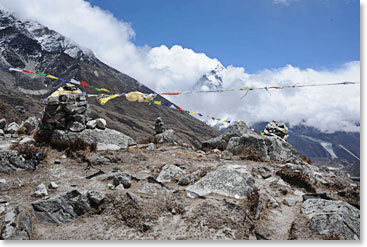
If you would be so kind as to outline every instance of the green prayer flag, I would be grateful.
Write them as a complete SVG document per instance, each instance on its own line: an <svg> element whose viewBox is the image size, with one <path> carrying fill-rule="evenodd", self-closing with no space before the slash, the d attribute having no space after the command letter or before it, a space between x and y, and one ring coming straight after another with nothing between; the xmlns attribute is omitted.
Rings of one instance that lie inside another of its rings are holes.
<svg viewBox="0 0 367 247"><path fill-rule="evenodd" d="M100 91L102 90L96 87L91 85L92 88L98 91Z"/></svg>
<svg viewBox="0 0 367 247"><path fill-rule="evenodd" d="M36 74L42 76L44 76L45 78L46 74L41 72L37 72Z"/></svg>

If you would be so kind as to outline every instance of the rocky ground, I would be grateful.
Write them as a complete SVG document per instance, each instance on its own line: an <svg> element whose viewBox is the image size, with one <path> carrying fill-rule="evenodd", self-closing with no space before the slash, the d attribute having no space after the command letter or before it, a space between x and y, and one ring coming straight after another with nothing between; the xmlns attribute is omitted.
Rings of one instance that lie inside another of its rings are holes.
<svg viewBox="0 0 367 247"><path fill-rule="evenodd" d="M38 144L31 140L26 143L27 135L6 134L0 137L0 226L2 239L134 239L179 240L272 239L276 240L299 239L360 239L359 186L349 179L346 173L313 166L302 160L288 144L257 136L245 137L248 133L244 125L236 125L214 141L207 141L204 150L198 150L188 144L169 142L142 144L130 143L128 147L117 150L95 150L88 148L80 150L77 146L60 150L53 148L48 144ZM219 141L222 146L223 142L231 142L224 151L210 147ZM37 151L39 159L26 154ZM234 148L234 142L238 146L245 145L245 149ZM247 145L247 140L251 140L251 146ZM249 146L256 150L249 151Z"/></svg>

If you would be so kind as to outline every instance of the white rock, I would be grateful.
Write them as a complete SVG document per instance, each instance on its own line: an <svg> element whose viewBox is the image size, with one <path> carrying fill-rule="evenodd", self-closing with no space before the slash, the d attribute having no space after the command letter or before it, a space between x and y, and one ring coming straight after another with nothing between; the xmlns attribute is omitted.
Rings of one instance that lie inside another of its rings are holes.
<svg viewBox="0 0 367 247"><path fill-rule="evenodd" d="M4 179L0 179L0 184L6 184L6 180Z"/></svg>
<svg viewBox="0 0 367 247"><path fill-rule="evenodd" d="M87 128L90 129L94 129L97 125L97 121L95 120L90 120L92 121L88 121L86 125Z"/></svg>
<svg viewBox="0 0 367 247"><path fill-rule="evenodd" d="M101 118L97 118L99 119L96 119L96 127L100 129L105 129L107 124L105 119Z"/></svg>
<svg viewBox="0 0 367 247"><path fill-rule="evenodd" d="M34 143L35 143L35 139L34 141L33 137L29 136L24 136L23 138L22 136L21 142L20 140L19 144Z"/></svg>
<svg viewBox="0 0 367 247"><path fill-rule="evenodd" d="M12 134L16 132L20 127L17 123L13 122L11 123L7 126L6 132Z"/></svg>
<svg viewBox="0 0 367 247"><path fill-rule="evenodd" d="M296 204L296 200L292 198L287 198L283 199L282 203L288 206L294 206Z"/></svg>
<svg viewBox="0 0 367 247"><path fill-rule="evenodd" d="M48 186L49 189L57 189L58 187L58 186L55 182L51 182Z"/></svg>
<svg viewBox="0 0 367 247"><path fill-rule="evenodd" d="M48 194L46 187L43 183L39 185L35 188L33 195L39 197L47 196Z"/></svg>
<svg viewBox="0 0 367 247"><path fill-rule="evenodd" d="M4 206L0 206L0 215L2 215L5 211L6 210Z"/></svg>

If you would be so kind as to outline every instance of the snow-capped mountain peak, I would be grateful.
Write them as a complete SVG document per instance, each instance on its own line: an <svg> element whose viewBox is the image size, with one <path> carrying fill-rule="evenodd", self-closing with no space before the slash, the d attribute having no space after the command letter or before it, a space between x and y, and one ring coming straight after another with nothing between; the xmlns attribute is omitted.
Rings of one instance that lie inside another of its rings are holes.
<svg viewBox="0 0 367 247"><path fill-rule="evenodd" d="M223 80L224 74L226 70L221 64L218 64L215 68L204 75L196 82L193 88L195 89L206 90L215 90L222 89L223 87Z"/></svg>

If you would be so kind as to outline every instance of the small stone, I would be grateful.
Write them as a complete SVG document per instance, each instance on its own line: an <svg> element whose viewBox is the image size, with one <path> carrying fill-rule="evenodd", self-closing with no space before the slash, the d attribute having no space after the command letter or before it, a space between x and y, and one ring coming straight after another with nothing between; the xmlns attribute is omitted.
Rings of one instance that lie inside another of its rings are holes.
<svg viewBox="0 0 367 247"><path fill-rule="evenodd" d="M0 215L2 215L6 210L4 206L0 206Z"/></svg>
<svg viewBox="0 0 367 247"><path fill-rule="evenodd" d="M95 191L89 191L88 190L87 195L92 204L97 207L102 204L105 198L105 194Z"/></svg>
<svg viewBox="0 0 367 247"><path fill-rule="evenodd" d="M64 154L60 156L60 158L65 159L68 157Z"/></svg>
<svg viewBox="0 0 367 247"><path fill-rule="evenodd" d="M8 202L7 201L2 199L0 199L0 204L4 204Z"/></svg>
<svg viewBox="0 0 367 247"><path fill-rule="evenodd" d="M12 134L16 132L20 127L17 123L13 122L9 124L6 129L6 132Z"/></svg>
<svg viewBox="0 0 367 247"><path fill-rule="evenodd" d="M61 164L61 161L60 160L56 160L55 159L54 164Z"/></svg>
<svg viewBox="0 0 367 247"><path fill-rule="evenodd" d="M232 153L230 153L230 152L226 150L222 152L221 157L223 159L228 160L232 160Z"/></svg>
<svg viewBox="0 0 367 247"><path fill-rule="evenodd" d="M77 187L77 184L72 184L69 186L73 187Z"/></svg>
<svg viewBox="0 0 367 247"><path fill-rule="evenodd" d="M239 199L240 198L239 195L236 194L235 197L235 199Z"/></svg>
<svg viewBox="0 0 367 247"><path fill-rule="evenodd" d="M248 158L245 156L240 156L241 161L242 160L246 160Z"/></svg>
<svg viewBox="0 0 367 247"><path fill-rule="evenodd" d="M0 119L0 128L1 130L5 129L6 125L7 124L6 119Z"/></svg>
<svg viewBox="0 0 367 247"><path fill-rule="evenodd" d="M90 120L92 121L88 121L86 125L87 128L90 129L94 129L97 125L97 121L95 120Z"/></svg>
<svg viewBox="0 0 367 247"><path fill-rule="evenodd" d="M110 183L107 185L110 190L114 190L115 188L116 187L112 184Z"/></svg>
<svg viewBox="0 0 367 247"><path fill-rule="evenodd" d="M149 143L147 148L145 149L150 150L155 150L156 148L154 144L155 143Z"/></svg>
<svg viewBox="0 0 367 247"><path fill-rule="evenodd" d="M11 138L18 138L20 136L18 134L14 133L12 135L11 133Z"/></svg>
<svg viewBox="0 0 367 247"><path fill-rule="evenodd" d="M32 138L34 137L28 136L24 136L19 143L20 144L33 143L37 142Z"/></svg>
<svg viewBox="0 0 367 247"><path fill-rule="evenodd" d="M48 194L46 187L43 183L39 185L35 188L33 195L33 196L40 197L47 196Z"/></svg>
<svg viewBox="0 0 367 247"><path fill-rule="evenodd" d="M114 190L122 191L125 190L124 186L121 184L117 185L115 188L114 186Z"/></svg>
<svg viewBox="0 0 367 247"><path fill-rule="evenodd" d="M57 189L58 187L58 186L55 182L51 182L48 186L49 189Z"/></svg>
<svg viewBox="0 0 367 247"><path fill-rule="evenodd" d="M6 180L4 179L0 179L0 184L6 184Z"/></svg>
<svg viewBox="0 0 367 247"><path fill-rule="evenodd" d="M296 204L296 200L292 198L287 198L283 199L282 203L288 206L294 206Z"/></svg>
<svg viewBox="0 0 367 247"><path fill-rule="evenodd" d="M261 174L262 178L265 179L266 179L272 176L273 175L269 172L265 172Z"/></svg>
<svg viewBox="0 0 367 247"><path fill-rule="evenodd" d="M0 136L4 136L4 132L3 129L0 129Z"/></svg>
<svg viewBox="0 0 367 247"><path fill-rule="evenodd" d="M96 119L96 127L100 129L105 129L107 124L105 119L101 118L97 118L99 119Z"/></svg>

